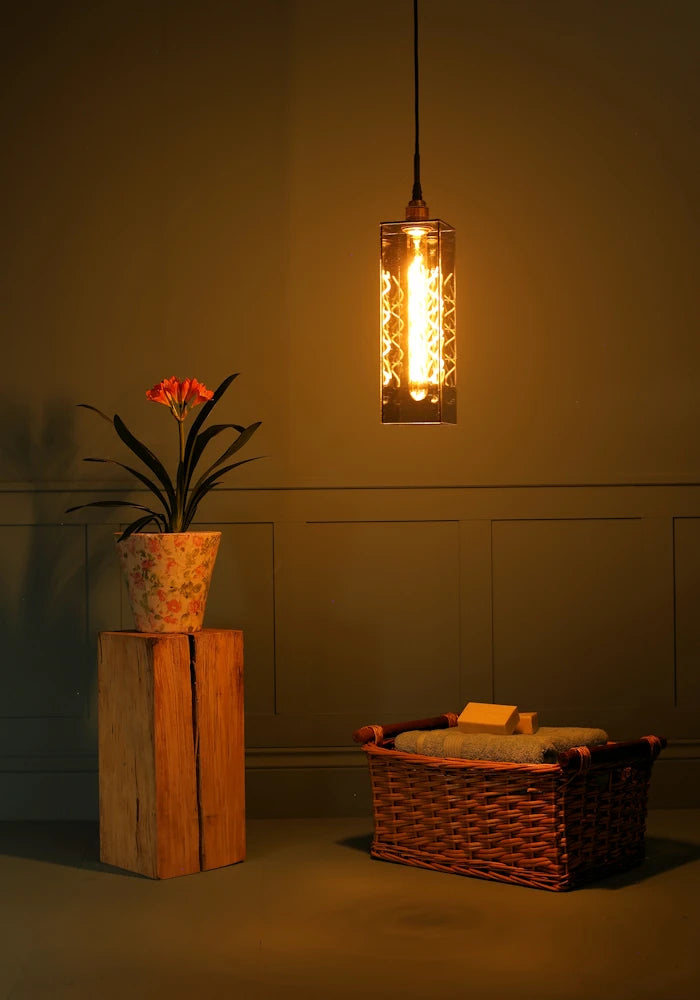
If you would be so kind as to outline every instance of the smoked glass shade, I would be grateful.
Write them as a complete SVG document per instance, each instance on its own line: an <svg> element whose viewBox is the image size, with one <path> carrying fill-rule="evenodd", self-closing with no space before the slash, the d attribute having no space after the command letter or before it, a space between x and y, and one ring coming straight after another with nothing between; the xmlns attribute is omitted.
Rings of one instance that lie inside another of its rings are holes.
<svg viewBox="0 0 700 1000"><path fill-rule="evenodd" d="M382 223L380 281L381 313L381 382L383 423L456 423L455 230L445 222L434 218Z"/></svg>

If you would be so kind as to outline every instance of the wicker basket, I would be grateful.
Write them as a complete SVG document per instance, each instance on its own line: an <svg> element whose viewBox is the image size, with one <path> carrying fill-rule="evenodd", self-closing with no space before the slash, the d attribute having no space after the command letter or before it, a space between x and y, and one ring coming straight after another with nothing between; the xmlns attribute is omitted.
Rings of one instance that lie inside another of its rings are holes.
<svg viewBox="0 0 700 1000"><path fill-rule="evenodd" d="M556 764L517 764L428 757L394 750L394 736L407 730L443 728L456 725L457 717L450 713L436 718L384 726L366 726L352 735L367 753L372 787L375 829L371 853L376 858L453 873L559 891L636 866L643 861L648 789L653 762L667 741L652 735L631 743L611 743L591 748L581 747L560 754Z"/></svg>

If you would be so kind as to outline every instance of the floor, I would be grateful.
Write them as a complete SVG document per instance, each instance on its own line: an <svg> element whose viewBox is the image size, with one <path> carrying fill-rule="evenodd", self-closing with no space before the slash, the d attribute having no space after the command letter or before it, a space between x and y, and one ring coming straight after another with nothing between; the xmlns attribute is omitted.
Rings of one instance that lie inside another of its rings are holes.
<svg viewBox="0 0 700 1000"><path fill-rule="evenodd" d="M259 820L248 823L248 858L238 866L157 882L102 865L99 860L95 824L0 823L0 1000L121 1000L197 998L204 1000L285 1000L467 997L471 1000L503 1000L509 996L530 1000L590 1000L600 997L628 1000L690 1000L698 995L698 952L700 945L700 810L657 810L649 813L646 863L641 868L568 893L554 893L422 870L370 859L371 819Z"/></svg>

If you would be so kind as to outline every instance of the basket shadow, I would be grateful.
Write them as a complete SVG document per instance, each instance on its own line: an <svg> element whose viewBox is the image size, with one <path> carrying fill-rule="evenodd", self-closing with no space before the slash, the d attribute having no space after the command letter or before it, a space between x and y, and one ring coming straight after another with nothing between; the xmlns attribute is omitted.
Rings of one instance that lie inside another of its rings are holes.
<svg viewBox="0 0 700 1000"><path fill-rule="evenodd" d="M369 854L373 838L373 832L340 839L337 843L342 846L364 853Z"/></svg>
<svg viewBox="0 0 700 1000"><path fill-rule="evenodd" d="M637 866L620 872L591 880L576 887L576 891L595 889L617 890L633 884L637 884L664 873L694 862L700 859L700 845L670 838L648 836L645 838L646 852L645 859ZM339 845L370 855L373 833L344 838L338 841Z"/></svg>
<svg viewBox="0 0 700 1000"><path fill-rule="evenodd" d="M694 843L667 838L648 836L645 839L646 850L644 859L640 865L622 872L594 880L579 888L584 889L603 889L614 890L624 888L629 885L638 884L661 874L694 862L700 859L700 845Z"/></svg>

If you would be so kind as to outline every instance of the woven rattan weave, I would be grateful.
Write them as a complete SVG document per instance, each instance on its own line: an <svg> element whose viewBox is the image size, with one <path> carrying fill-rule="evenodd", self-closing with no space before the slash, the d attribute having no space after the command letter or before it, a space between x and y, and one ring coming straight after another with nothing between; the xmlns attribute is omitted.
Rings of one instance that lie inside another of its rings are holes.
<svg viewBox="0 0 700 1000"><path fill-rule="evenodd" d="M629 743L612 743L588 749L583 746L559 755L559 763L531 765L437 758L398 752L393 747L393 739L399 732L456 725L456 715L448 714L436 718L384 726L366 726L353 735L367 753L372 787L375 829L371 852L374 857L420 867L551 890L565 890L634 866L643 861L648 790L653 762L667 741L654 735Z"/></svg>

